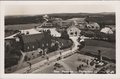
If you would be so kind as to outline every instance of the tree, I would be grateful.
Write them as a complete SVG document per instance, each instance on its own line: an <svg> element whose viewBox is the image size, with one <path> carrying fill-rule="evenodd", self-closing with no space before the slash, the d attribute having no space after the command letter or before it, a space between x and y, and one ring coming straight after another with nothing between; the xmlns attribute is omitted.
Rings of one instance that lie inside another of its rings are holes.
<svg viewBox="0 0 120 79"><path fill-rule="evenodd" d="M69 36L66 30L61 33L61 38L65 39L69 39Z"/></svg>

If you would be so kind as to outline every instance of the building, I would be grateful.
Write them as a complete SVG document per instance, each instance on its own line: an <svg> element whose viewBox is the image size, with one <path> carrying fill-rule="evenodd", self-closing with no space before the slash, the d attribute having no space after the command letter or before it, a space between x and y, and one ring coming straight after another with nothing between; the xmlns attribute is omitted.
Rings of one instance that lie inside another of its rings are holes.
<svg viewBox="0 0 120 79"><path fill-rule="evenodd" d="M68 19L74 22L73 23L73 24L78 27L78 28L82 30L86 29L86 23L85 18L71 18L73 19Z"/></svg>
<svg viewBox="0 0 120 79"><path fill-rule="evenodd" d="M38 34L26 35L21 35L20 37L20 41L22 46L22 50L23 52L27 52L31 51L36 50L41 47L42 42L42 38L45 36L41 33L42 34Z"/></svg>
<svg viewBox="0 0 120 79"><path fill-rule="evenodd" d="M57 28L42 28L40 27L36 30L40 30L38 31L41 32L45 31L50 30L50 34L55 37L60 37L61 36L61 32L60 34L56 29Z"/></svg>
<svg viewBox="0 0 120 79"><path fill-rule="evenodd" d="M115 25L105 25L105 27L109 27L114 33L116 30Z"/></svg>
<svg viewBox="0 0 120 79"><path fill-rule="evenodd" d="M27 35L26 34L28 35L33 34L38 34L42 33L36 30L38 29L35 28L30 29L20 30L21 34Z"/></svg>
<svg viewBox="0 0 120 79"><path fill-rule="evenodd" d="M103 27L105 28L102 28L100 32L107 34L113 34L114 33L111 28L107 27Z"/></svg>
<svg viewBox="0 0 120 79"><path fill-rule="evenodd" d="M79 36L81 31L80 29L72 25L73 26L70 26L67 30L68 35L69 33L69 36Z"/></svg>
<svg viewBox="0 0 120 79"><path fill-rule="evenodd" d="M53 26L57 27L58 26L62 26L62 21L64 21L60 18L54 18L53 22L52 20Z"/></svg>
<svg viewBox="0 0 120 79"><path fill-rule="evenodd" d="M43 24L42 27L49 27L47 28L53 27L53 24L49 22L47 22Z"/></svg>
<svg viewBox="0 0 120 79"><path fill-rule="evenodd" d="M87 23L87 28L90 30L100 30L100 25L98 23L94 22L91 22Z"/></svg>

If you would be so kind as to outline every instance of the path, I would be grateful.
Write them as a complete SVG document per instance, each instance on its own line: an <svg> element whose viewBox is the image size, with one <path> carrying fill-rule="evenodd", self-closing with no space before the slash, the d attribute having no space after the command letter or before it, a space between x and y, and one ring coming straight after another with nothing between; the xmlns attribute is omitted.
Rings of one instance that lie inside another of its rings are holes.
<svg viewBox="0 0 120 79"><path fill-rule="evenodd" d="M4 38L6 39L10 39L14 38L14 35L15 37L18 33L19 34L19 32L12 35Z"/></svg>
<svg viewBox="0 0 120 79"><path fill-rule="evenodd" d="M20 68L25 58L26 53L25 53L21 51L21 53L22 55L17 68L18 70Z"/></svg>
<svg viewBox="0 0 120 79"><path fill-rule="evenodd" d="M72 47L72 51L75 51L79 48L77 47L79 43L77 41L78 37L70 37L70 38L73 42L75 44L73 48ZM32 65L32 69L40 68L40 66L45 64L47 62L46 58L45 60L39 62ZM25 68L15 71L14 73L25 73L25 71L29 69L29 67L25 67ZM50 57L49 60L52 61L56 60L60 55L58 53L57 55ZM71 53L71 50L67 50L69 51L64 51L62 54L62 56L64 56Z"/></svg>

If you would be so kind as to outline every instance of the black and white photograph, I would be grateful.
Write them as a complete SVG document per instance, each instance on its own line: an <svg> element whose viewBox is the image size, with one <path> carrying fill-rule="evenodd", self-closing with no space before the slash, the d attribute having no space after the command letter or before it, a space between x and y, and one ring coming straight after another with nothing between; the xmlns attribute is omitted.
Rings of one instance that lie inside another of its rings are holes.
<svg viewBox="0 0 120 79"><path fill-rule="evenodd" d="M117 73L116 66L116 47L116 17L116 7L115 5L107 4L87 3L82 4L71 2L56 2L52 1L54 2L43 2L44 4L41 2L30 4L27 3L19 4L19 2L6 4L4 8L4 39L4 46L3 44L4 48L3 54L4 68L4 74L59 74L77 74L75 75L82 74L107 74L112 75Z"/></svg>
<svg viewBox="0 0 120 79"><path fill-rule="evenodd" d="M41 73L52 74L50 73L57 74L114 74L116 73L116 69L115 56L116 55L115 48L115 32L116 34L115 14L114 7L110 7L109 5L96 5L98 6L92 5L46 5L14 5L6 6L5 15L5 39L4 37L5 43L5 73L36 73L43 74Z"/></svg>

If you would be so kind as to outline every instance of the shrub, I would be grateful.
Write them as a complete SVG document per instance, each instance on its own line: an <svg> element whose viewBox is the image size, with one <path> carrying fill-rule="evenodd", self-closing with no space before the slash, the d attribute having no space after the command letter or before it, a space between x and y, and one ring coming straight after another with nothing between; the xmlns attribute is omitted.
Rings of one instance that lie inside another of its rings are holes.
<svg viewBox="0 0 120 79"><path fill-rule="evenodd" d="M68 35L67 31L63 31L61 34L61 38L65 39L69 39L69 35Z"/></svg>

